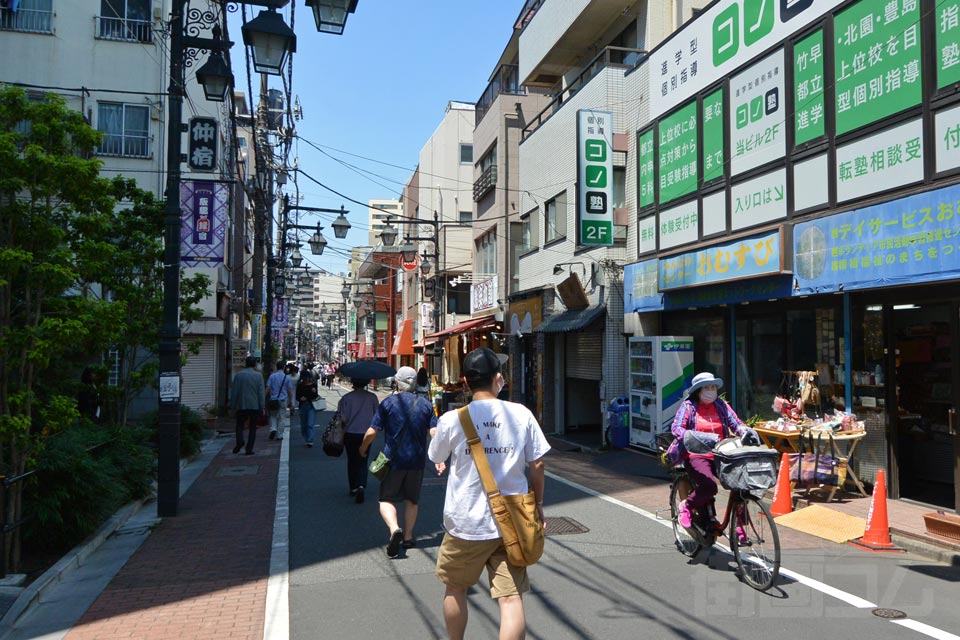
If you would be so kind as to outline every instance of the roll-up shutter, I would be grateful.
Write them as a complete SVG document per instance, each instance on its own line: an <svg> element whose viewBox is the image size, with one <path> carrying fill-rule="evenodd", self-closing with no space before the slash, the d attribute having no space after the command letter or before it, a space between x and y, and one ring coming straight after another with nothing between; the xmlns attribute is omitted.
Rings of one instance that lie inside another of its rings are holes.
<svg viewBox="0 0 960 640"><path fill-rule="evenodd" d="M566 377L601 381L602 361L602 334L598 332L572 332L565 335L566 345Z"/></svg>
<svg viewBox="0 0 960 640"><path fill-rule="evenodd" d="M218 388L217 369L217 350L218 336L201 336L200 351L196 354L190 353L185 364L181 370L181 403L195 410L200 411L208 404L212 409L216 403L216 393Z"/></svg>

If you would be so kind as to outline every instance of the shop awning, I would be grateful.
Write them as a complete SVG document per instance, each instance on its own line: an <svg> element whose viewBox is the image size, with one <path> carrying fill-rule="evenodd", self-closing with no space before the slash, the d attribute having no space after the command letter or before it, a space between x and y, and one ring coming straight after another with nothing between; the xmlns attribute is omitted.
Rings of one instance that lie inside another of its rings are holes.
<svg viewBox="0 0 960 640"><path fill-rule="evenodd" d="M438 332L424 336L423 343L428 344L443 338L468 332L469 331L491 327L495 325L497 321L494 315L477 318L473 318L459 323Z"/></svg>
<svg viewBox="0 0 960 640"><path fill-rule="evenodd" d="M359 344L359 350L357 355L357 359L368 359L374 357L373 349L373 345L364 342Z"/></svg>
<svg viewBox="0 0 960 640"><path fill-rule="evenodd" d="M606 309L605 305L597 305L578 310L570 310L551 316L534 329L534 333L563 333L582 330L596 320L604 316Z"/></svg>
<svg viewBox="0 0 960 640"><path fill-rule="evenodd" d="M414 355L412 338L413 326L413 319L407 319L402 322L394 340L390 353L391 356Z"/></svg>

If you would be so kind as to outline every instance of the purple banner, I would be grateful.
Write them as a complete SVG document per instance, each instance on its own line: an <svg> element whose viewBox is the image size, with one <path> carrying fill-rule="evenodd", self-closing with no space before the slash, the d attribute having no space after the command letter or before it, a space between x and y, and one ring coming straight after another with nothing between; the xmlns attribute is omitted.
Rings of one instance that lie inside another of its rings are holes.
<svg viewBox="0 0 960 640"><path fill-rule="evenodd" d="M273 329L282 329L288 327L288 318L289 300L287 299L274 297L273 301L272 320L271 324Z"/></svg>
<svg viewBox="0 0 960 640"><path fill-rule="evenodd" d="M185 180L181 182L180 202L182 217L180 237L181 245L181 265L187 267L210 266L224 262L227 212L228 185L205 181L193 181Z"/></svg>

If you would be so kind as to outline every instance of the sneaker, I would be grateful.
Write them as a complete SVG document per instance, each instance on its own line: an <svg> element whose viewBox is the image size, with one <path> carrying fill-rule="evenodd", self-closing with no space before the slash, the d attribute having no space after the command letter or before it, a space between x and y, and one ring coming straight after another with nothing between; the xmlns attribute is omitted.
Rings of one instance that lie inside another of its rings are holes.
<svg viewBox="0 0 960 640"><path fill-rule="evenodd" d="M277 431L271 431L269 434L269 439L272 440L277 439Z"/></svg>
<svg viewBox="0 0 960 640"><path fill-rule="evenodd" d="M386 551L388 557L395 558L398 556L403 537L403 533L402 529L397 529L392 532Z"/></svg>
<svg viewBox="0 0 960 640"><path fill-rule="evenodd" d="M678 522L683 528L688 529L692 527L692 514L686 499L680 502L678 512Z"/></svg>
<svg viewBox="0 0 960 640"><path fill-rule="evenodd" d="M741 526L737 526L736 529L737 540L739 545L746 546L750 544L749 539L743 527Z"/></svg>
<svg viewBox="0 0 960 640"><path fill-rule="evenodd" d="M314 445L314 443L312 442L307 442L306 445L308 448L312 448Z"/></svg>
<svg viewBox="0 0 960 640"><path fill-rule="evenodd" d="M241 449L246 445L242 444L237 444L233 449L233 453L235 454L239 453Z"/></svg>
<svg viewBox="0 0 960 640"><path fill-rule="evenodd" d="M417 547L416 546L416 540L414 539L411 539L407 540L403 540L402 545L401 545L403 549L408 549Z"/></svg>
<svg viewBox="0 0 960 640"><path fill-rule="evenodd" d="M360 504L364 503L365 499L364 488L360 487L357 491L355 495L355 503Z"/></svg>

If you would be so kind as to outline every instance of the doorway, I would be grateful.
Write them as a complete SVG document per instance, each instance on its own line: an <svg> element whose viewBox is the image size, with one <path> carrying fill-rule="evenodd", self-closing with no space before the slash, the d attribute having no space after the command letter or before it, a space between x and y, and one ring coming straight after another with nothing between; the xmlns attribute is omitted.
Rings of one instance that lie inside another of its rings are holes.
<svg viewBox="0 0 960 640"><path fill-rule="evenodd" d="M952 303L923 303L893 304L892 311L892 328L895 364L895 387L890 391L894 394L897 410L894 415L897 442L900 497L948 509L958 508L955 467L957 456L954 416L957 361L957 305Z"/></svg>

